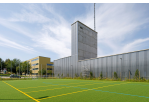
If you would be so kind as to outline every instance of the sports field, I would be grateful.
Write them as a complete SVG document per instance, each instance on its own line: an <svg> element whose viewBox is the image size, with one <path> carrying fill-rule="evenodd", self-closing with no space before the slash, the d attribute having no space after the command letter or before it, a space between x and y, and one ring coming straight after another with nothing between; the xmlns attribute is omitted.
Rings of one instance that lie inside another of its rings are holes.
<svg viewBox="0 0 149 105"><path fill-rule="evenodd" d="M12 80L0 81L0 102L149 102L149 83L145 82L144 83L138 82L131 82L115 81L111 81L91 80L85 80L65 79L39 79L37 80Z"/></svg>

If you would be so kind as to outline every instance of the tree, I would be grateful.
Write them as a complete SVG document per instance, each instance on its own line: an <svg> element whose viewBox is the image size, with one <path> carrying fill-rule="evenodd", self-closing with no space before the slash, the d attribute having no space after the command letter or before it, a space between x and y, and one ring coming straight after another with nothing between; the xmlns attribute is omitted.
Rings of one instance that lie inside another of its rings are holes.
<svg viewBox="0 0 149 105"><path fill-rule="evenodd" d="M0 58L0 70L1 70L1 68L3 69L3 68L5 68L5 64L4 61L2 60L2 58ZM3 66L1 67L1 66Z"/></svg>
<svg viewBox="0 0 149 105"><path fill-rule="evenodd" d="M139 79L139 70L137 69L135 73L135 78L138 79Z"/></svg>
<svg viewBox="0 0 149 105"><path fill-rule="evenodd" d="M51 75L52 75L52 70L47 70L47 73Z"/></svg>
<svg viewBox="0 0 149 105"><path fill-rule="evenodd" d="M26 73L25 74L26 76L27 70L27 66L28 68L28 72L31 68L31 64L27 61L23 62L22 62L21 66L22 64L22 72Z"/></svg>
<svg viewBox="0 0 149 105"><path fill-rule="evenodd" d="M18 73L20 73L21 76L22 74L22 67L23 67L21 62L19 67L19 64L16 68L16 73L20 74Z"/></svg>
<svg viewBox="0 0 149 105"><path fill-rule="evenodd" d="M101 80L103 77L102 72L101 70L100 76Z"/></svg>
<svg viewBox="0 0 149 105"><path fill-rule="evenodd" d="M40 69L38 72L40 76L41 74L44 75L46 74L46 69L43 68L42 70L42 74Z"/></svg>
<svg viewBox="0 0 149 105"><path fill-rule="evenodd" d="M3 67L8 69L6 70L9 71L10 71L11 63L10 64L10 59L6 59L4 63L5 66Z"/></svg>
<svg viewBox="0 0 149 105"><path fill-rule="evenodd" d="M8 70L10 73L12 68L12 73L16 73L16 67L20 65L19 64L21 61L20 60L15 58L15 59L12 60L8 59L5 60L5 67L7 68L7 72Z"/></svg>
<svg viewBox="0 0 149 105"><path fill-rule="evenodd" d="M90 78L94 77L93 76L93 73L91 71L90 73Z"/></svg>
<svg viewBox="0 0 149 105"><path fill-rule="evenodd" d="M84 77L82 75L82 71L80 74L80 78Z"/></svg>
<svg viewBox="0 0 149 105"><path fill-rule="evenodd" d="M29 70L29 74L33 75L32 74L32 70Z"/></svg>
<svg viewBox="0 0 149 105"><path fill-rule="evenodd" d="M75 77L78 77L77 73L75 73Z"/></svg>
<svg viewBox="0 0 149 105"><path fill-rule="evenodd" d="M116 72L114 72L114 78L117 79L118 77Z"/></svg>
<svg viewBox="0 0 149 105"><path fill-rule="evenodd" d="M16 73L19 73L19 66L17 66L16 69Z"/></svg>
<svg viewBox="0 0 149 105"><path fill-rule="evenodd" d="M16 73L16 67L20 65L18 64L22 62L20 61L22 60L14 58L12 61L12 72L15 73Z"/></svg>
<svg viewBox="0 0 149 105"><path fill-rule="evenodd" d="M63 73L62 72L61 77L63 77Z"/></svg>

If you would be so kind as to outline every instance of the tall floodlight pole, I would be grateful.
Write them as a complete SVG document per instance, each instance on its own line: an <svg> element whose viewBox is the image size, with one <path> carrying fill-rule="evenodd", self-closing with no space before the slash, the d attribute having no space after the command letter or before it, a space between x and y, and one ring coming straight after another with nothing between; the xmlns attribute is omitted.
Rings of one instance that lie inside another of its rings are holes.
<svg viewBox="0 0 149 105"><path fill-rule="evenodd" d="M19 75L20 77L20 61L19 63ZM19 79L20 79L21 78L19 78Z"/></svg>
<svg viewBox="0 0 149 105"><path fill-rule="evenodd" d="M34 66L34 80L35 78L35 64Z"/></svg>
<svg viewBox="0 0 149 105"><path fill-rule="evenodd" d="M15 68L16 66L16 61L15 63Z"/></svg>
<svg viewBox="0 0 149 105"><path fill-rule="evenodd" d="M42 78L42 63L41 65L41 80Z"/></svg>
<svg viewBox="0 0 149 105"><path fill-rule="evenodd" d="M27 62L27 76L28 74L28 60ZM28 80L28 77L27 78Z"/></svg>
<svg viewBox="0 0 149 105"><path fill-rule="evenodd" d="M122 73L121 75L122 71L122 58L120 58L121 60L121 68L120 77L122 80L121 76L122 78Z"/></svg>
<svg viewBox="0 0 149 105"><path fill-rule="evenodd" d="M96 32L95 21L95 2L94 5L94 29Z"/></svg>
<svg viewBox="0 0 149 105"><path fill-rule="evenodd" d="M2 79L2 60L1 62L1 81Z"/></svg>
<svg viewBox="0 0 149 105"><path fill-rule="evenodd" d="M47 78L47 63L46 65L46 80Z"/></svg>
<svg viewBox="0 0 149 105"><path fill-rule="evenodd" d="M52 65L52 80L54 75L53 74L54 70Z"/></svg>
<svg viewBox="0 0 149 105"><path fill-rule="evenodd" d="M11 75L12 73L12 60L11 62ZM11 79L12 81L12 78Z"/></svg>
<svg viewBox="0 0 149 105"><path fill-rule="evenodd" d="M11 62L11 75L12 73L12 60Z"/></svg>
<svg viewBox="0 0 149 105"><path fill-rule="evenodd" d="M72 72L72 80L73 78L73 66L71 64Z"/></svg>

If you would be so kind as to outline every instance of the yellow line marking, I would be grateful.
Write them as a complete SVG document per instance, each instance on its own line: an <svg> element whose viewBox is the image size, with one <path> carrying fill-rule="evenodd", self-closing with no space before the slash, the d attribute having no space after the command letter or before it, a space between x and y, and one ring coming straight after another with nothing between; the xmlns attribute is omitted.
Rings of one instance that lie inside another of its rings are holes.
<svg viewBox="0 0 149 105"><path fill-rule="evenodd" d="M84 91L89 91L87 90L81 90Z"/></svg>
<svg viewBox="0 0 149 105"><path fill-rule="evenodd" d="M32 97L18 89L11 85L3 81L4 83L10 86L16 90L22 93L32 99L37 102L41 102L36 99Z"/></svg>
<svg viewBox="0 0 149 105"><path fill-rule="evenodd" d="M95 89L99 89L97 88L92 88Z"/></svg>
<svg viewBox="0 0 149 105"><path fill-rule="evenodd" d="M76 85L79 86L86 86L84 85Z"/></svg>
<svg viewBox="0 0 149 105"><path fill-rule="evenodd" d="M84 92L82 91L77 91L80 92Z"/></svg>
<svg viewBox="0 0 149 105"><path fill-rule="evenodd" d="M39 100L50 98L55 97L66 95L73 94L73 93L77 93L87 91L100 88L112 86L115 86L113 85L109 85L107 86L106 86L95 88L90 89L86 90L78 91L70 93L63 94L54 96L49 97L40 99ZM121 83L124 84L128 84L126 83ZM115 83L115 85L116 85L116 84Z"/></svg>
<svg viewBox="0 0 149 105"><path fill-rule="evenodd" d="M100 88L104 88L102 87L97 87Z"/></svg>
<svg viewBox="0 0 149 105"><path fill-rule="evenodd" d="M61 88L56 88L43 90L34 91L26 92L24 93L29 93L36 92L45 91L58 89L67 88L71 88L69 87L63 87Z"/></svg>
<svg viewBox="0 0 149 105"><path fill-rule="evenodd" d="M63 96L61 95L56 95L59 96Z"/></svg>
<svg viewBox="0 0 149 105"><path fill-rule="evenodd" d="M50 96L53 97L58 97L56 96Z"/></svg>
<svg viewBox="0 0 149 105"><path fill-rule="evenodd" d="M38 90L41 91L47 91L45 90ZM33 92L33 91L32 90L32 92Z"/></svg>
<svg viewBox="0 0 149 105"><path fill-rule="evenodd" d="M69 83L72 84L80 84L78 83Z"/></svg>
<svg viewBox="0 0 149 105"><path fill-rule="evenodd" d="M105 87L110 87L108 86L102 86Z"/></svg>
<svg viewBox="0 0 149 105"><path fill-rule="evenodd" d="M49 87L47 86L37 86L40 87Z"/></svg>
<svg viewBox="0 0 149 105"><path fill-rule="evenodd" d="M45 86L41 86L33 87L21 88L17 88L20 89L24 89L33 88L44 87L55 86L59 86L57 85L49 85Z"/></svg>
<svg viewBox="0 0 149 105"><path fill-rule="evenodd" d="M66 93L69 94L73 94L71 93Z"/></svg>
<svg viewBox="0 0 149 105"><path fill-rule="evenodd" d="M56 97L60 96L67 95L80 92L86 91L90 91L88 90L81 90L83 91L78 91L70 93L69 93L58 95L45 98L39 99L38 100L46 99Z"/></svg>
<svg viewBox="0 0 149 105"><path fill-rule="evenodd" d="M94 85L92 84L85 84L88 85Z"/></svg>

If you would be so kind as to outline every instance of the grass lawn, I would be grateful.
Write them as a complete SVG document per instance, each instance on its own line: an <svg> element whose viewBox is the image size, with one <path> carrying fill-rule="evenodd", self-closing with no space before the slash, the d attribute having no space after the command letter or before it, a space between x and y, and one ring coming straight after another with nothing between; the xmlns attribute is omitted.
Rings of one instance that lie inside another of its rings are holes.
<svg viewBox="0 0 149 105"><path fill-rule="evenodd" d="M149 102L149 83L145 82L132 82L116 81L112 81L92 80L86 80L66 79L38 79L36 80L8 80L0 81L0 102Z"/></svg>

